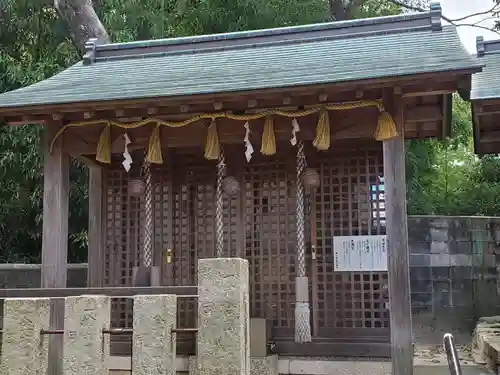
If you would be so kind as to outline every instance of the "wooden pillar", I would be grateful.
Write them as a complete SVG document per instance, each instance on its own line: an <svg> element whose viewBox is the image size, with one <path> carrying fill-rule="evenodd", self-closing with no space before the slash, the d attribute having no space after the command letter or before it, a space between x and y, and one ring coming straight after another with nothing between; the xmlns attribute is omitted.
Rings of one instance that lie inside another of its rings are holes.
<svg viewBox="0 0 500 375"><path fill-rule="evenodd" d="M51 154L49 150L49 144L58 128L57 124L48 124L46 130L44 168L43 220L42 255L41 288L63 288L67 285L68 226L69 186L69 155L62 150L61 140L56 143ZM49 335L49 373L53 375L61 375L62 353L62 335ZM50 323L51 329L64 329L64 299L51 299L51 306Z"/></svg>
<svg viewBox="0 0 500 375"><path fill-rule="evenodd" d="M386 227L388 242L388 273L389 283L391 344L392 374L403 375L413 375L413 358L409 267L409 254L407 224L405 165L404 124L403 102L400 93L390 95L384 103L391 113L395 122L399 136L394 139L383 141L384 177L386 221Z"/></svg>
<svg viewBox="0 0 500 375"><path fill-rule="evenodd" d="M89 168L89 212L88 235L88 260L87 283L88 287L102 287L104 274L104 245L103 214L104 210L103 203L103 194L104 172L102 167L90 165Z"/></svg>

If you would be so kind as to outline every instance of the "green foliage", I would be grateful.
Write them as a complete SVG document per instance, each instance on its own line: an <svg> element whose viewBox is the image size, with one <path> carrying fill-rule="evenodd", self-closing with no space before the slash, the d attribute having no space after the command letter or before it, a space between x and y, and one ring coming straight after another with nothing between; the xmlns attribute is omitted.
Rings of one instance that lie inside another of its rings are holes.
<svg viewBox="0 0 500 375"><path fill-rule="evenodd" d="M118 42L185 36L229 32L303 24L327 21L329 17L328 1L320 0L292 1L286 0L185 0L134 1L127 0L109 0L103 3L103 20L113 41Z"/></svg>
<svg viewBox="0 0 500 375"><path fill-rule="evenodd" d="M35 125L30 126L10 127L4 126L0 127L0 236L0 262L40 262L42 213L43 179L41 140L43 136L43 127ZM34 83L50 76L69 66L78 60L78 55L68 37L65 25L58 17L54 9L40 1L24 0L4 0L0 14L0 92L11 90ZM84 203L86 192L85 171L83 167L75 163L71 169L71 185L78 187L72 189L70 208L70 227L71 235L70 260L81 260L85 258L85 248L77 241L78 235L86 225L86 203Z"/></svg>
<svg viewBox="0 0 500 375"><path fill-rule="evenodd" d="M452 137L444 142L439 142L435 140L417 141L408 142L407 151L408 209L408 214L463 215L479 215L498 216L500 212L500 202L498 198L500 191L500 159L496 156L490 156L480 159L474 155L473 148L472 122L470 104L456 96L453 103Z"/></svg>
<svg viewBox="0 0 500 375"><path fill-rule="evenodd" d="M120 42L278 27L328 21L332 18L327 0L100 0L94 2L96 10L114 42ZM470 111L467 103L455 98L454 104L453 137L443 144L435 140L408 142L408 163L407 171L409 202L409 213L428 214L499 214L500 208L497 199L500 188L499 174L500 164L497 158L476 159L472 152ZM43 136L43 128L34 125L18 127L0 126L0 262L15 261L38 262L40 258L42 213L43 179L41 140ZM65 23L60 20L50 0L0 0L0 93L34 83L54 74L78 61L79 56L69 37ZM87 170L74 160L70 172L71 185L70 208L70 261L84 261L86 257L87 239ZM395 14L403 10L388 0L364 0L355 12L356 18ZM414 5L422 6L425 0L414 0Z"/></svg>

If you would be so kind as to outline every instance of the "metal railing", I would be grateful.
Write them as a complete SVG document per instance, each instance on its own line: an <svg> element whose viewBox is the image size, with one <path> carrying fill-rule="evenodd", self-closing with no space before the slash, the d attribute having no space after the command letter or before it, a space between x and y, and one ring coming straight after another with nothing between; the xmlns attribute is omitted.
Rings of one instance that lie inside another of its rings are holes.
<svg viewBox="0 0 500 375"><path fill-rule="evenodd" d="M450 333L446 333L443 338L443 343L445 351L447 358L449 369L451 375L462 375L461 367L459 361L457 352L453 337Z"/></svg>

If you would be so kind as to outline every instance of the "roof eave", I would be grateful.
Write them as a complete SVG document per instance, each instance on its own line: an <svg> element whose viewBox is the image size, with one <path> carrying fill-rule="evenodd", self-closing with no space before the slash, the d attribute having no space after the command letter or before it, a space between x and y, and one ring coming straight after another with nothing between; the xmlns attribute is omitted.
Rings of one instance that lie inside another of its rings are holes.
<svg viewBox="0 0 500 375"><path fill-rule="evenodd" d="M79 108L82 110L88 110L97 105L102 106L112 102L116 106L136 101L139 101L144 103L162 101L177 101L192 100L193 97L204 95L219 96L250 93L258 91L279 90L283 92L292 92L297 89L341 85L356 86L362 84L368 85L374 82L391 82L395 80L408 78L419 79L421 75L437 75L447 73L461 75L470 75L482 71L483 65L472 64L469 66L458 69L448 69L431 72L409 74L402 76L394 76L370 78L359 80L336 82L325 82L320 84L316 84L300 86L288 86L260 89L206 93L193 94L178 96L156 96L136 98L114 98L106 100L93 101L89 100L76 102L62 102L57 103L49 102L31 105L16 105L4 107L0 107L0 116L16 115L20 115L32 112L38 112L43 109L48 109L43 113L51 113L50 110L56 111L64 110L70 106Z"/></svg>

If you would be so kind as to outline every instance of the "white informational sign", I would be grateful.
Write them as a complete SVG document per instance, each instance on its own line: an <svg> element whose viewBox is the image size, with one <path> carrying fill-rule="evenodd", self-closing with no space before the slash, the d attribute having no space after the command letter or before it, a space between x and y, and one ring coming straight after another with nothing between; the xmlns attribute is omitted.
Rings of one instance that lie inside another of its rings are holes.
<svg viewBox="0 0 500 375"><path fill-rule="evenodd" d="M339 236L333 238L334 252L334 271L348 271L352 272L361 271L388 271L387 260L387 235L367 235L365 236Z"/></svg>

